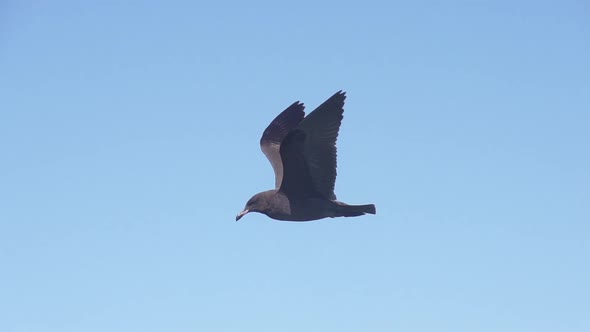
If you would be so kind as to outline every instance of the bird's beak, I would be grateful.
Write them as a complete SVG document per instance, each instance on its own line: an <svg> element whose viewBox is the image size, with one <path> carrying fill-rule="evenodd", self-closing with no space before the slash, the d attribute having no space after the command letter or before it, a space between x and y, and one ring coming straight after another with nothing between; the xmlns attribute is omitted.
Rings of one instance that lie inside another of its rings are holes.
<svg viewBox="0 0 590 332"><path fill-rule="evenodd" d="M247 214L250 211L247 209L245 209L236 216L236 221L240 220L243 216Z"/></svg>

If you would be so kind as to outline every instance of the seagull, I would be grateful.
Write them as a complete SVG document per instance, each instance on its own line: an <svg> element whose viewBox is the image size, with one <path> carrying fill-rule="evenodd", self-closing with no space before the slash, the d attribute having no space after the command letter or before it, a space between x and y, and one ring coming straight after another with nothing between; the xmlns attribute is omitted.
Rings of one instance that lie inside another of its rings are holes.
<svg viewBox="0 0 590 332"><path fill-rule="evenodd" d="M349 205L335 199L334 189L337 172L337 152L336 143L344 111L345 92L340 90L305 117L304 105L298 101L292 104L276 117L265 130L260 140L261 149L270 162L275 174L275 189L260 192L249 199L244 208L236 217L236 222L251 211L261 213L273 219L285 221L310 221L331 217L352 217L376 213L375 204Z"/></svg>

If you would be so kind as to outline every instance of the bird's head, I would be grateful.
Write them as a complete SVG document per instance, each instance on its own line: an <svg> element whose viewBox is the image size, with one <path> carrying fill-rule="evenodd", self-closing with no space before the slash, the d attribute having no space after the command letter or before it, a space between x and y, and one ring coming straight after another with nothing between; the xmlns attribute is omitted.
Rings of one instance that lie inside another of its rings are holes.
<svg viewBox="0 0 590 332"><path fill-rule="evenodd" d="M240 220L243 216L250 212L255 212L264 213L267 211L269 204L269 200L270 192L261 192L251 197L247 202L243 210L236 217L236 221Z"/></svg>

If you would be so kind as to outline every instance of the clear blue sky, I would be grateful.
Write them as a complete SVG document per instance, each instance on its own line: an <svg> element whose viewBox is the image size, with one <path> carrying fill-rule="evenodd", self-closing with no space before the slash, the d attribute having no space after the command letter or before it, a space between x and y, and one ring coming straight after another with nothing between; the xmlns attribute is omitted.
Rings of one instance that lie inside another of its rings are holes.
<svg viewBox="0 0 590 332"><path fill-rule="evenodd" d="M259 331L590 331L590 152L590 6L584 1L563 1L335 2L63 1L2 1L0 8L0 326L1 332ZM336 186L338 198L349 203L376 203L378 215L303 223L278 222L252 213L237 223L233 220L252 194L273 187L273 171L258 147L259 135L273 117L297 99L306 103L308 112L340 88L349 93L339 140L339 175Z"/></svg>

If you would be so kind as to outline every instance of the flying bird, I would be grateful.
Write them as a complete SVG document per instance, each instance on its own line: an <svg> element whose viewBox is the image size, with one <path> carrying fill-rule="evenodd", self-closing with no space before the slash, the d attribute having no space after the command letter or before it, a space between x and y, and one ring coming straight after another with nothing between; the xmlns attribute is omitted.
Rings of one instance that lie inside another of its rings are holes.
<svg viewBox="0 0 590 332"><path fill-rule="evenodd" d="M273 219L289 221L308 221L331 217L351 217L377 213L374 205L349 205L336 200L334 188L336 178L337 154L336 142L344 111L345 92L339 91L305 117L304 105L298 101L292 104L275 118L265 130L260 140L261 149L270 162L275 174L275 189L258 193L248 200L243 210L236 217L236 222L250 211L264 214Z"/></svg>

